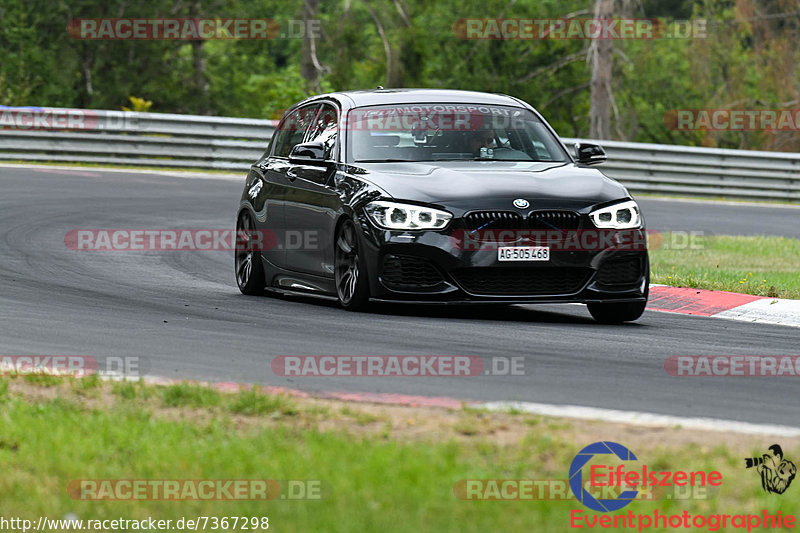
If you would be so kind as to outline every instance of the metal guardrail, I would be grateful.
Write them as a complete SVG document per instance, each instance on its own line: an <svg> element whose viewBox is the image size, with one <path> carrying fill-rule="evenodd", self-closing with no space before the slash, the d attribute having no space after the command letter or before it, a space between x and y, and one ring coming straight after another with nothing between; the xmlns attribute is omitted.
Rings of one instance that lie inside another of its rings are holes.
<svg viewBox="0 0 800 533"><path fill-rule="evenodd" d="M262 155L275 129L276 121L250 119L169 114L51 108L0 108L0 160L75 162L212 169L243 170Z"/></svg>
<svg viewBox="0 0 800 533"><path fill-rule="evenodd" d="M609 160L599 167L606 174L625 184L632 192L746 199L764 199L800 202L800 154L790 153L705 148L611 141L584 141L597 142L605 148ZM580 139L562 139L569 145Z"/></svg>
<svg viewBox="0 0 800 533"><path fill-rule="evenodd" d="M275 129L276 121L266 120L169 114L46 108L0 108L0 160L18 160L42 162L75 162L211 169L244 170L263 153ZM766 199L800 202L800 154L719 149L611 141L598 141L608 152L608 162L599 167L608 175L622 182L633 192L747 199ZM582 139L562 139L569 146Z"/></svg>

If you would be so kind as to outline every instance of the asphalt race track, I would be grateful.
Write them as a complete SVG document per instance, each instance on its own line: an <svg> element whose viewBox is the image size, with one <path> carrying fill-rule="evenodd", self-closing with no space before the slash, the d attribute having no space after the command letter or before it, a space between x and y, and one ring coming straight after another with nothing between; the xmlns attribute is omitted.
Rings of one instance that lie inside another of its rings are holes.
<svg viewBox="0 0 800 533"><path fill-rule="evenodd" d="M712 203L649 198L645 197L638 200L645 215L648 228L660 231L683 231L687 232L698 231L706 235L722 234L727 235L767 235L800 238L800 208L793 206L767 206L742 203L737 204L727 203Z"/></svg>
<svg viewBox="0 0 800 533"><path fill-rule="evenodd" d="M163 377L256 383L317 391L383 392L482 400L514 400L634 410L682 416L708 417L800 427L797 381L785 378L677 378L666 375L664 360L671 355L800 355L800 329L648 312L635 324L608 327L594 323L582 305L449 309L422 307L382 307L368 314L343 312L331 303L309 299L241 296L235 285L231 252L80 252L66 248L63 237L71 229L104 228L174 229L231 228L242 182L219 179L188 179L155 174L0 167L0 354L136 356L148 359L149 374ZM510 377L430 378L286 378L273 375L269 362L277 355L427 355L524 356L526 375ZM800 209L723 205L645 199L641 202L650 228L750 234L760 233L800 237Z"/></svg>

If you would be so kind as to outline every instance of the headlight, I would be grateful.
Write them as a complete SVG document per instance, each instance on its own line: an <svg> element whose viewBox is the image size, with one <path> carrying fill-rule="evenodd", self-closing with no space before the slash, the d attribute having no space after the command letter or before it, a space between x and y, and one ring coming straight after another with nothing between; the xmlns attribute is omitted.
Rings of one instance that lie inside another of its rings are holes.
<svg viewBox="0 0 800 533"><path fill-rule="evenodd" d="M418 206L385 201L375 201L370 203L364 208L374 223L382 228L393 230L443 229L449 222L453 215L449 212Z"/></svg>
<svg viewBox="0 0 800 533"><path fill-rule="evenodd" d="M637 228L641 226L641 216L638 206L635 201L627 201L607 207L599 209L590 213L590 217L595 226L599 228L622 229L626 229Z"/></svg>

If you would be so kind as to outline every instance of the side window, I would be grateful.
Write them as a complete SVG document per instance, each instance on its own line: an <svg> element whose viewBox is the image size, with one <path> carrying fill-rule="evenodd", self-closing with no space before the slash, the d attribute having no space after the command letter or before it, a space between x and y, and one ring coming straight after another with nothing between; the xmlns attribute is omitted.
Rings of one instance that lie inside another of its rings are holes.
<svg viewBox="0 0 800 533"><path fill-rule="evenodd" d="M314 104L296 109L286 116L280 124L276 132L274 156L281 157L287 157L294 146L303 142L309 127L313 124L313 120L319 107L318 105Z"/></svg>
<svg viewBox="0 0 800 533"><path fill-rule="evenodd" d="M326 159L335 156L333 152L336 143L338 131L338 118L336 109L329 104L323 104L309 132L307 142L322 142L325 147Z"/></svg>

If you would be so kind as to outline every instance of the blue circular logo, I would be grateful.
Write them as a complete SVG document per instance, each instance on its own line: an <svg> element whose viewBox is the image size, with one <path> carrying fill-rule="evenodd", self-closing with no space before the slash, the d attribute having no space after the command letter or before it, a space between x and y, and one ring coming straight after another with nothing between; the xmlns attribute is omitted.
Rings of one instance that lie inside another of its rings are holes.
<svg viewBox="0 0 800 533"><path fill-rule="evenodd" d="M529 207L530 203L526 200L521 198L519 199L514 200L513 205L516 207L520 209L524 209L528 207Z"/></svg>
<svg viewBox="0 0 800 533"><path fill-rule="evenodd" d="M628 505L637 495L639 491L624 491L615 499L597 499L585 489L582 476L582 467L596 455L603 454L613 454L622 461L638 460L636 456L624 446L613 442L604 441L592 443L581 450L575 457L570 465L569 476L570 487L577 500L590 509L601 512L617 511Z"/></svg>

